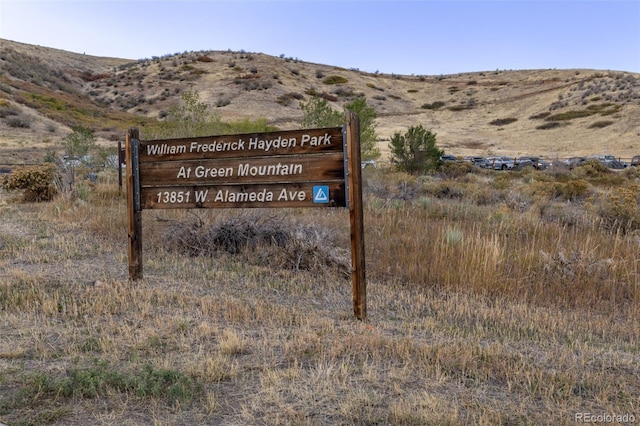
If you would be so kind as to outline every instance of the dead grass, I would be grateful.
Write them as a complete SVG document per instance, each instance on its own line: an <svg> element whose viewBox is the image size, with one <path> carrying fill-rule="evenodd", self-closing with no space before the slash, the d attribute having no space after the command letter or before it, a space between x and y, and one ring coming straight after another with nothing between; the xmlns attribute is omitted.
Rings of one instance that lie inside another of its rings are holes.
<svg viewBox="0 0 640 426"><path fill-rule="evenodd" d="M612 232L588 221L569 226L541 220L534 200L522 208L508 193L524 191L532 175L513 175L494 189L506 193L496 205L475 204L476 178L491 186L500 173L457 177L462 198L438 198L429 194L429 186L454 184L445 177L411 180L393 174L367 175L366 231L369 320L364 324L353 319L350 283L336 272L319 273L248 261L247 252L193 256L169 250L163 243L169 223L193 223L193 214L183 211L145 211L143 221L145 279L127 282L125 200L105 176L84 200L60 197L46 204L1 203L0 211L0 421L10 424L427 424L571 424L578 412L638 415L640 295L636 260L639 256L636 232ZM348 214L341 210L287 210L282 224L317 224L336 237L327 245L348 248ZM204 224L228 223L243 212L210 210L198 214ZM84 391L70 392L69 383Z"/></svg>

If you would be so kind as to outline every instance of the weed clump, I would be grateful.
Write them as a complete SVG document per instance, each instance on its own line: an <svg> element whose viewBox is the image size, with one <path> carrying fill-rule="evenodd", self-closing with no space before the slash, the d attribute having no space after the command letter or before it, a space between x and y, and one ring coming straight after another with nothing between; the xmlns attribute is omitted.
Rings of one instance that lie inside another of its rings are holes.
<svg viewBox="0 0 640 426"><path fill-rule="evenodd" d="M191 256L213 256L222 253L243 257L247 261L282 269L319 272L329 270L336 270L347 277L350 272L349 260L347 251L335 247L331 233L327 228L316 225L300 224L292 224L279 218L261 215L245 215L228 218L220 222L207 225L201 220L189 223L175 222L168 226L163 234L167 250Z"/></svg>
<svg viewBox="0 0 640 426"><path fill-rule="evenodd" d="M446 105L445 104L445 103L441 101L436 101L432 103L426 103L421 106L422 109L436 110L441 108Z"/></svg>
<svg viewBox="0 0 640 426"><path fill-rule="evenodd" d="M511 118L503 118L492 120L489 124L497 126L501 126L513 123L513 122L517 121L517 118L509 117Z"/></svg>
<svg viewBox="0 0 640 426"><path fill-rule="evenodd" d="M328 85L343 84L347 83L348 81L347 79L341 76L335 75L334 75L326 77L323 81L323 83Z"/></svg>
<svg viewBox="0 0 640 426"><path fill-rule="evenodd" d="M442 176L448 178L455 179L460 178L469 174L473 172L474 167L471 163L467 162L446 162L443 163L440 171Z"/></svg>
<svg viewBox="0 0 640 426"><path fill-rule="evenodd" d="M51 201L57 192L55 183L58 178L55 165L50 164L43 165L19 169L4 177L0 185L8 190L23 190L23 202L32 202Z"/></svg>
<svg viewBox="0 0 640 426"><path fill-rule="evenodd" d="M639 211L640 203L640 187L637 185L631 185L628 187L621 187L613 188L610 193L606 194L599 206L599 214L603 222L604 226L614 232L620 231L626 233L635 230L640 229L640 215Z"/></svg>

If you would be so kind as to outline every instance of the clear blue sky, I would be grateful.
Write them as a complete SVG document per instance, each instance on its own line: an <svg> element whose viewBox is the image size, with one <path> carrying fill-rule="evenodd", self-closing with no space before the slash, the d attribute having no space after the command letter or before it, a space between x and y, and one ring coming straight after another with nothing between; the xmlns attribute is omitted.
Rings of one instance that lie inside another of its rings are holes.
<svg viewBox="0 0 640 426"><path fill-rule="evenodd" d="M502 69L560 69L581 68L640 72L640 0L575 0L429 1L356 0L348 1L326 0L253 1L125 0L66 1L48 0L0 0L0 38L99 56L138 59L187 51L212 50L241 50L298 58L305 61L375 72L424 75L434 75Z"/></svg>

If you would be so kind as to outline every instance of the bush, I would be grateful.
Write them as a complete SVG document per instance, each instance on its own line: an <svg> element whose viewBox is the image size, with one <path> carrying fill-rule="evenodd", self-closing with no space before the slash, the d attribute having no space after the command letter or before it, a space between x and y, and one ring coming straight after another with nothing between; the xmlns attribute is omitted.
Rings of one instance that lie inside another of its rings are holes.
<svg viewBox="0 0 640 426"><path fill-rule="evenodd" d="M5 101L3 101L0 105L0 118L2 118L19 115L20 111L16 106L10 105Z"/></svg>
<svg viewBox="0 0 640 426"><path fill-rule="evenodd" d="M244 259L283 269L312 271L317 273L329 270L336 270L346 277L350 272L349 259L346 252L336 248L328 229L316 226L299 224L293 225L272 217L249 214L245 216L234 216L220 222L206 226L202 221L188 224L177 222L166 229L164 235L165 247L170 251L196 256L214 256L220 253L243 256Z"/></svg>
<svg viewBox="0 0 640 426"><path fill-rule="evenodd" d="M498 119L492 120L489 124L497 126L501 126L509 124L514 122L517 121L517 118L501 118L503 119Z"/></svg>
<svg viewBox="0 0 640 426"><path fill-rule="evenodd" d="M593 123L588 127L591 128L603 128L608 126L614 123L613 121L609 121L605 120L606 121L598 121Z"/></svg>
<svg viewBox="0 0 640 426"><path fill-rule="evenodd" d="M24 116L20 115L15 115L17 116L12 116L6 119L7 124L11 127L16 128L29 128L31 125L31 120L28 118Z"/></svg>
<svg viewBox="0 0 640 426"><path fill-rule="evenodd" d="M610 174L611 172L607 166L603 164L597 160L593 159L584 162L575 167L574 174L579 177L596 178L601 177L604 175Z"/></svg>
<svg viewBox="0 0 640 426"><path fill-rule="evenodd" d="M474 167L471 163L467 162L458 162L448 161L443 163L441 170L443 176L450 178L459 178L465 176L469 173L473 172Z"/></svg>
<svg viewBox="0 0 640 426"><path fill-rule="evenodd" d="M639 205L640 189L636 184L628 187L619 187L612 189L612 191L606 195L600 204L600 209L599 213L605 226L613 232L621 231L625 233L632 230L640 229L640 214Z"/></svg>
<svg viewBox="0 0 640 426"><path fill-rule="evenodd" d="M573 201L585 198L589 193L589 184L584 180L572 180L563 184L559 187L559 191L563 198L569 201Z"/></svg>
<svg viewBox="0 0 640 426"><path fill-rule="evenodd" d="M557 122L553 121L555 122L548 122L536 127L536 129L541 130L547 130L557 128L562 126L563 124L564 123Z"/></svg>
<svg viewBox="0 0 640 426"><path fill-rule="evenodd" d="M23 199L26 202L43 201L51 201L57 192L56 183L58 178L55 165L51 164L31 167L16 170L9 175L4 177L1 185L8 190L15 190L20 189L24 190Z"/></svg>
<svg viewBox="0 0 640 426"><path fill-rule="evenodd" d="M323 83L328 85L343 84L347 83L348 81L347 79L341 76L334 75L328 77L323 80Z"/></svg>
<svg viewBox="0 0 640 426"><path fill-rule="evenodd" d="M543 119L549 116L550 114L550 112L541 112L543 113L535 114L529 117L529 119L533 120L538 119Z"/></svg>
<svg viewBox="0 0 640 426"><path fill-rule="evenodd" d="M391 151L391 162L398 170L406 172L410 174L423 174L436 169L441 166L440 157L445 153L436 146L436 134L425 129L420 125L409 128L407 132L403 135L398 132L393 135L389 144L389 148Z"/></svg>
<svg viewBox="0 0 640 426"><path fill-rule="evenodd" d="M277 103L284 106L287 106L291 104L293 100L299 100L303 99L303 97L300 93L290 92L285 94L281 95L277 98Z"/></svg>
<svg viewBox="0 0 640 426"><path fill-rule="evenodd" d="M456 105L448 108L450 111L455 112L463 111L469 109L467 105Z"/></svg>
<svg viewBox="0 0 640 426"><path fill-rule="evenodd" d="M444 106L445 104L444 102L440 101L436 101L432 103L426 103L421 106L422 109L436 110Z"/></svg>

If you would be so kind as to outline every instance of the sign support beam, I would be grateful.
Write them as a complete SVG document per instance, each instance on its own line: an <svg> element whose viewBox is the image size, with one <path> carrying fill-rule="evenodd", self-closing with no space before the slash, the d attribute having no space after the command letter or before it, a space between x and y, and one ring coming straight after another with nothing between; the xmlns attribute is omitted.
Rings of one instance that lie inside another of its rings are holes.
<svg viewBox="0 0 640 426"><path fill-rule="evenodd" d="M366 302L365 257L363 212L360 141L360 128L358 115L351 111L346 111L346 123L348 167L348 192L350 219L352 275L354 313L357 319L364 321L367 315Z"/></svg>
<svg viewBox="0 0 640 426"><path fill-rule="evenodd" d="M139 132L137 128L132 128L127 131L125 146L125 160L127 165L126 170L127 192L128 235L129 273L129 279L133 281L143 278L142 233L142 222L140 202L140 185L138 169L139 165Z"/></svg>

